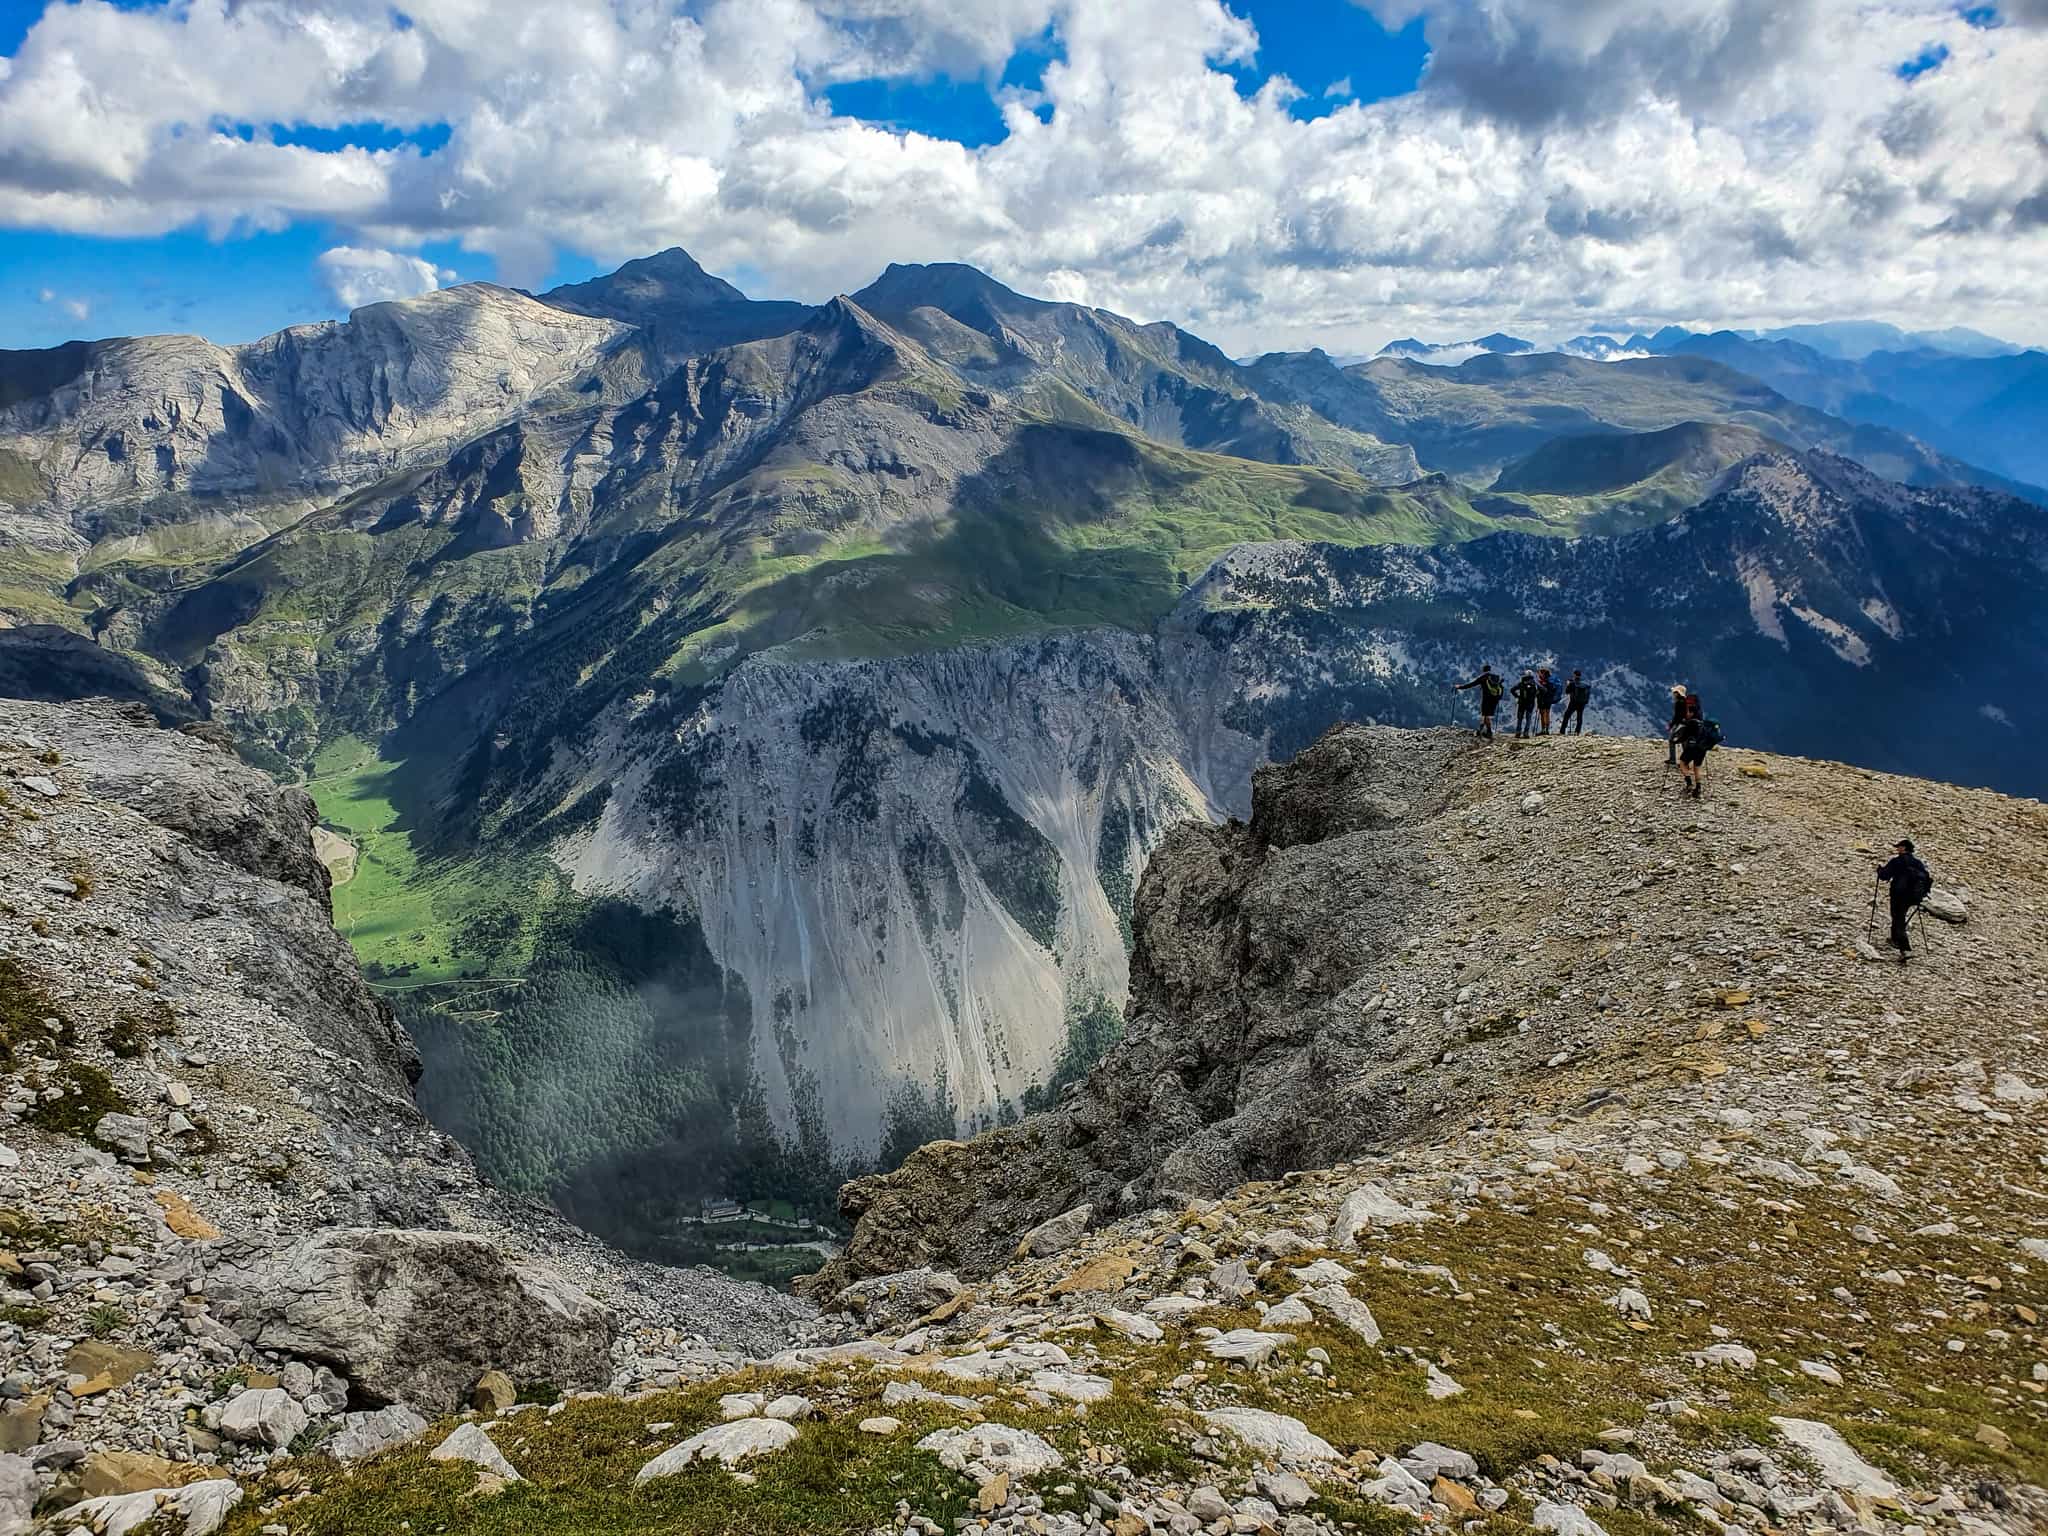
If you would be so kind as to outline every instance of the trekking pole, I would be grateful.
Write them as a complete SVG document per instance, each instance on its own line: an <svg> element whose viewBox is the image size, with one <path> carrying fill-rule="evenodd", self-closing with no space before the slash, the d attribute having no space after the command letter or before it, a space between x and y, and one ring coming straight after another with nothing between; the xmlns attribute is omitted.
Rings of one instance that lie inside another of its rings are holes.
<svg viewBox="0 0 2048 1536"><path fill-rule="evenodd" d="M1874 929L1877 912L1878 900L1882 885L1881 881L1874 880L1870 909L1866 924L1866 930Z"/></svg>

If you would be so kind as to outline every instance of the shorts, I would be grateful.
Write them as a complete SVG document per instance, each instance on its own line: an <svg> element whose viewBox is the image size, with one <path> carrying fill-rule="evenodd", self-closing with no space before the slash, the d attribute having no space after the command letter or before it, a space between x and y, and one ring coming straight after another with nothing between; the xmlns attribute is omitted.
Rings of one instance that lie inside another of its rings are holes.
<svg viewBox="0 0 2048 1536"><path fill-rule="evenodd" d="M1702 764L1706 755L1706 748L1694 746L1687 746L1680 755L1680 763L1689 766L1698 766Z"/></svg>

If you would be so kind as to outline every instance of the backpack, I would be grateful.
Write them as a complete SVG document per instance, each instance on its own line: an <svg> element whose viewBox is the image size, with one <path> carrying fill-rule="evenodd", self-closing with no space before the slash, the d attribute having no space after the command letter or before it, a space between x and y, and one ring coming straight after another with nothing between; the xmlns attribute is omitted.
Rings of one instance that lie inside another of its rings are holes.
<svg viewBox="0 0 2048 1536"><path fill-rule="evenodd" d="M1491 675L1481 681L1480 688L1482 699L1491 704L1497 704L1503 695L1505 685L1497 675Z"/></svg>
<svg viewBox="0 0 2048 1536"><path fill-rule="evenodd" d="M1894 887L1909 904L1917 904L1932 892L1933 878L1927 866L1916 858L1910 858L1906 869L1896 878Z"/></svg>
<svg viewBox="0 0 2048 1536"><path fill-rule="evenodd" d="M1702 718L1699 723L1697 742L1704 750L1710 750L1722 744L1724 738L1722 731L1716 720Z"/></svg>

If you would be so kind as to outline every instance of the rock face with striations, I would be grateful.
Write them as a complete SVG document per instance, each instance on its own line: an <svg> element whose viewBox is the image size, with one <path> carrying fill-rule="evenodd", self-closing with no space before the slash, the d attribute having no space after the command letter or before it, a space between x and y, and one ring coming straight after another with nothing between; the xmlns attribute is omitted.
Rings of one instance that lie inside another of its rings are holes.
<svg viewBox="0 0 2048 1536"><path fill-rule="evenodd" d="M840 1265L824 1272L820 1295L846 1277L938 1264L980 1274L1007 1256L1020 1232L1086 1203L1102 1218L1174 1195L1206 1195L1295 1168L1325 1165L1411 1126L1419 1109L1376 1082L1398 1077L1414 1041L1373 1005L1373 977L1397 952L1424 898L1426 833L1484 757L1464 734L1339 727L1292 761L1256 772L1251 821L1172 828L1147 864L1137 901L1126 1038L1061 1108L969 1142L924 1147L897 1171L847 1185L841 1210L857 1227Z"/></svg>

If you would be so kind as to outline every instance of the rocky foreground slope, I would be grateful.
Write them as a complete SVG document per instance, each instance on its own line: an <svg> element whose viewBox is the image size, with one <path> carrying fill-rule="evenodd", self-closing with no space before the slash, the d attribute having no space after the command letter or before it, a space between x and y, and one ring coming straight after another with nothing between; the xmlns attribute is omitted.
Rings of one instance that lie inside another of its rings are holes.
<svg viewBox="0 0 2048 1536"><path fill-rule="evenodd" d="M702 1376L793 1340L806 1309L759 1287L623 1261L551 1215L481 1187L463 1152L425 1122L409 1094L418 1059L330 923L327 875L311 847L312 802L248 769L206 734L158 731L144 710L0 702L0 1532L28 1507L228 1477L310 1438L360 1444L463 1403L486 1370L567 1390Z"/></svg>
<svg viewBox="0 0 2048 1536"><path fill-rule="evenodd" d="M1704 803L1680 801L1654 744L1598 737L1481 747L1454 735L1343 728L1256 781L1250 822L1174 830L1152 859L1138 899L1130 1035L1060 1110L972 1142L929 1146L900 1173L848 1187L856 1243L815 1288L850 1342L806 1344L708 1380L643 1384L630 1372L546 1407L491 1395L373 1454L311 1425L258 1469L55 1517L119 1536L151 1513L168 1529L345 1536L364 1531L966 1532L1050 1536L1411 1530L1642 1536L1652 1531L2029 1533L2048 1523L2048 1175L2038 926L2048 815L2038 803L1732 750L1718 756ZM1909 970L1881 957L1865 933L1869 861L1902 827L1919 838L1941 879L1943 921Z"/></svg>

